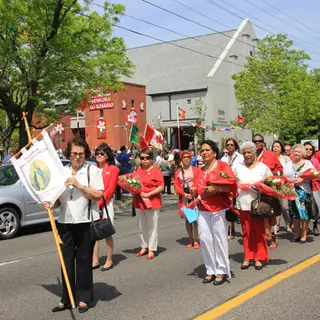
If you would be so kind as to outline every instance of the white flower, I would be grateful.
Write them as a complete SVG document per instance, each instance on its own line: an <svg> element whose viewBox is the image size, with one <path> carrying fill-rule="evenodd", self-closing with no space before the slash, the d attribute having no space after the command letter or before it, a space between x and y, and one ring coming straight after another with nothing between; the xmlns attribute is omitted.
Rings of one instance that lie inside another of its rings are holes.
<svg viewBox="0 0 320 320"><path fill-rule="evenodd" d="M64 128L62 124L60 123L56 125L58 126L55 127L55 131L59 133L61 135L65 129Z"/></svg>
<svg viewBox="0 0 320 320"><path fill-rule="evenodd" d="M105 123L104 121L99 121L98 125L97 126L98 130L99 128L99 132L103 132L106 128Z"/></svg>

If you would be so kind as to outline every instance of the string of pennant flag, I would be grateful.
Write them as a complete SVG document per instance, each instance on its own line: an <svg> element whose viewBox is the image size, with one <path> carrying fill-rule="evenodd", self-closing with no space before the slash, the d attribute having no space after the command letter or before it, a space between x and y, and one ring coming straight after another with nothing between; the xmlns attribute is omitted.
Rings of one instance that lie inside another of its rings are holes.
<svg viewBox="0 0 320 320"><path fill-rule="evenodd" d="M249 128L244 128L237 126L233 126L222 128L217 128L213 122L212 123L211 127L207 125L201 125L195 124L191 122L187 121L182 121L179 123L183 124L187 124L197 128L202 128L206 130L209 130L217 132L229 131L236 130L245 130Z"/></svg>

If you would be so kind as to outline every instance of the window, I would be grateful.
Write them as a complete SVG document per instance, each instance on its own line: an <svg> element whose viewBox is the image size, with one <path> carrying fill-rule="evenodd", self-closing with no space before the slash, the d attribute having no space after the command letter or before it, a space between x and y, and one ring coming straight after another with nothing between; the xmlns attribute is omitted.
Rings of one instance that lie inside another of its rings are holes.
<svg viewBox="0 0 320 320"><path fill-rule="evenodd" d="M238 56L236 55L230 55L229 58L236 60L238 60Z"/></svg>
<svg viewBox="0 0 320 320"><path fill-rule="evenodd" d="M187 104L191 104L191 99L187 99Z"/></svg>
<svg viewBox="0 0 320 320"><path fill-rule="evenodd" d="M104 110L102 110L104 109L100 110L100 118L103 118L104 116Z"/></svg>
<svg viewBox="0 0 320 320"><path fill-rule="evenodd" d="M248 34L243 34L242 37L249 39L250 39L250 35Z"/></svg>
<svg viewBox="0 0 320 320"><path fill-rule="evenodd" d="M250 56L253 56L253 51L250 51Z"/></svg>
<svg viewBox="0 0 320 320"><path fill-rule="evenodd" d="M131 108L134 108L134 100L131 100Z"/></svg>

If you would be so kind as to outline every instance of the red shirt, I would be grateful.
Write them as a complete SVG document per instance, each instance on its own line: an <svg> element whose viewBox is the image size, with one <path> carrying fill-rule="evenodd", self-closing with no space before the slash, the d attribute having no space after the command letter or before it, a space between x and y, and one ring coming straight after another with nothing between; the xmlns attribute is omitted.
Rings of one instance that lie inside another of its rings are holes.
<svg viewBox="0 0 320 320"><path fill-rule="evenodd" d="M221 171L225 173L234 180L234 184L229 185L231 192L223 192L211 195L207 197L203 198L203 200L206 204L206 205L210 207L210 212L217 212L224 209L228 208L232 206L232 201L231 194L232 192L234 196L237 192L237 186L235 176L230 166L226 163L219 160L215 169L214 169L207 174L204 171L204 167L201 169L198 180L196 183L199 194L201 191L201 187L200 182L203 178L204 174L206 176L205 180L208 180L210 175L217 175ZM201 201L198 205L199 210L204 211L209 211Z"/></svg>
<svg viewBox="0 0 320 320"><path fill-rule="evenodd" d="M257 160L260 162L264 163L266 165L266 167L267 165L274 175L282 175L283 173L283 168L277 156L274 152L267 150L263 150Z"/></svg>
<svg viewBox="0 0 320 320"><path fill-rule="evenodd" d="M142 186L142 192L148 193L154 190L160 186L164 186L164 179L162 173L159 168L154 166L149 170L144 170L140 167L136 168L136 173L139 175ZM152 209L158 209L162 207L161 198L161 194L157 194L149 198L152 205ZM142 210L146 210L144 203L140 195L134 195L133 200L133 205L134 207Z"/></svg>
<svg viewBox="0 0 320 320"><path fill-rule="evenodd" d="M314 157L316 157L320 163L320 150L318 150L314 155Z"/></svg>
<svg viewBox="0 0 320 320"><path fill-rule="evenodd" d="M104 185L104 198L107 204L110 201L114 193L117 186L118 179L119 175L119 170L116 166L112 165L108 165L106 162L102 170L102 174ZM104 204L103 205L103 200L99 200L98 203L99 208L103 208Z"/></svg>

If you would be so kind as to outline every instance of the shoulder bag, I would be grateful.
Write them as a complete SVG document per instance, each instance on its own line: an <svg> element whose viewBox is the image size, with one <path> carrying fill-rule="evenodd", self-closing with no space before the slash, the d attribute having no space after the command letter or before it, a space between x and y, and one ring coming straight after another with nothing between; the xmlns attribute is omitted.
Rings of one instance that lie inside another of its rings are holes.
<svg viewBox="0 0 320 320"><path fill-rule="evenodd" d="M90 220L90 215L91 217L90 234L93 241L101 240L106 238L114 234L115 234L115 230L110 219L110 217L108 211L106 202L103 195L103 199L104 207L106 211L107 217L96 221L93 220L93 214L91 209L92 205L92 201L90 200L89 199L88 208L88 220ZM90 164L87 169L88 185L89 187L90 183Z"/></svg>
<svg viewBox="0 0 320 320"><path fill-rule="evenodd" d="M265 195L258 192L257 199L253 200L251 203L251 216L255 218L261 218L268 217L277 216L281 215L282 211L282 207L281 206L280 201L278 198Z"/></svg>

